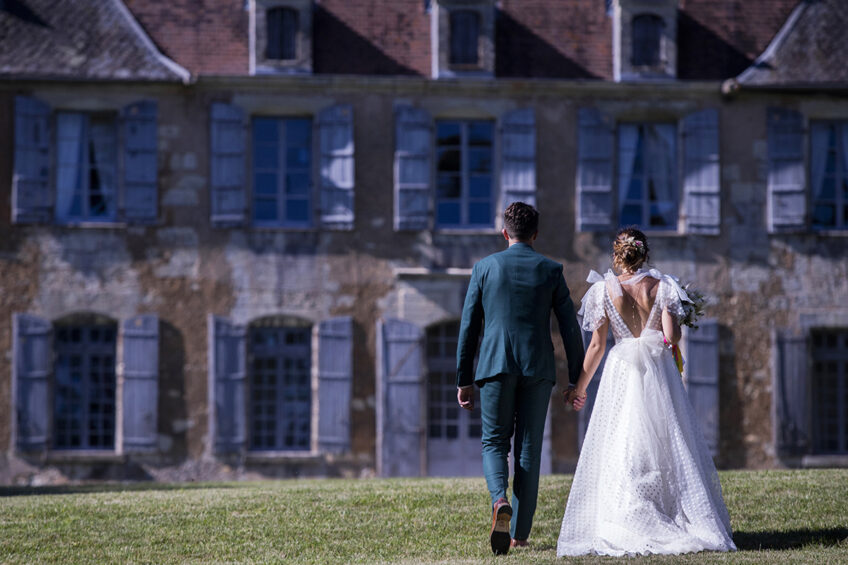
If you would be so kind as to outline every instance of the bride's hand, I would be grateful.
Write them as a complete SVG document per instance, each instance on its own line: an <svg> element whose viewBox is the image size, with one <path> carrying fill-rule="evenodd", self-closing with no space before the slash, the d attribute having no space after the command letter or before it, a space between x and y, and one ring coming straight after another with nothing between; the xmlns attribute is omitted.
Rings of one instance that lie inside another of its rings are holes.
<svg viewBox="0 0 848 565"><path fill-rule="evenodd" d="M575 390L572 396L572 406L575 411L580 411L585 405L587 394L584 392L580 393Z"/></svg>

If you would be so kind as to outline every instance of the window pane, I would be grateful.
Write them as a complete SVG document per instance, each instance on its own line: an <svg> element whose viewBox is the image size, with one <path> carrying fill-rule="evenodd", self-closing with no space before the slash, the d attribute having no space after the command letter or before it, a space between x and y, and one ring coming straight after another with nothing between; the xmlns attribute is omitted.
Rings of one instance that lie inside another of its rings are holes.
<svg viewBox="0 0 848 565"><path fill-rule="evenodd" d="M437 224L442 225L459 225L461 220L460 211L460 203L439 203L437 207Z"/></svg>
<svg viewBox="0 0 848 565"><path fill-rule="evenodd" d="M631 204L627 204L622 207L620 222L623 225L640 225L642 222L642 209L641 205Z"/></svg>
<svg viewBox="0 0 848 565"><path fill-rule="evenodd" d="M835 205L818 204L814 207L812 216L814 225L822 227L831 227L836 225L836 209Z"/></svg>
<svg viewBox="0 0 848 565"><path fill-rule="evenodd" d="M301 223L309 221L309 206L307 200L300 200L288 199L286 207L286 220L292 222Z"/></svg>
<svg viewBox="0 0 848 565"><path fill-rule="evenodd" d="M661 37L664 26L663 20L658 16L651 14L642 14L634 17L632 21L632 64L635 66L653 66L660 63L660 53Z"/></svg>
<svg viewBox="0 0 848 565"><path fill-rule="evenodd" d="M311 141L312 127L310 119L300 118L291 118L286 120L286 136L288 147L296 146L300 146L308 148L311 146Z"/></svg>
<svg viewBox="0 0 848 565"><path fill-rule="evenodd" d="M491 198L491 176L475 175L470 177L469 190L469 196L472 198Z"/></svg>
<svg viewBox="0 0 848 565"><path fill-rule="evenodd" d="M491 224L492 220L491 207L489 202L473 202L469 204L469 223L475 225L487 225Z"/></svg>
<svg viewBox="0 0 848 565"><path fill-rule="evenodd" d="M478 63L478 53L480 16L477 12L469 10L455 10L450 13L450 51L449 58L451 64L465 64L474 65Z"/></svg>
<svg viewBox="0 0 848 565"><path fill-rule="evenodd" d="M253 119L254 143L266 143L277 144L278 140L278 124L279 120L275 118L269 118L257 117Z"/></svg>
<svg viewBox="0 0 848 565"><path fill-rule="evenodd" d="M277 173L257 173L254 177L254 192L258 195L276 195L278 191Z"/></svg>
<svg viewBox="0 0 848 565"><path fill-rule="evenodd" d="M296 58L296 42L298 26L298 14L296 10L291 8L273 8L266 11L266 59L290 60Z"/></svg>
<svg viewBox="0 0 848 565"><path fill-rule="evenodd" d="M471 149L469 152L469 168L471 173L489 173L492 167L491 158L491 151L488 149Z"/></svg>
<svg viewBox="0 0 848 565"><path fill-rule="evenodd" d="M287 150L287 167L292 168L308 168L310 161L310 153L308 149L301 147L290 147Z"/></svg>
<svg viewBox="0 0 848 565"><path fill-rule="evenodd" d="M286 175L286 184L287 194L292 195L308 195L310 186L309 175L308 173L291 173Z"/></svg>
<svg viewBox="0 0 848 565"><path fill-rule="evenodd" d="M489 122L471 122L468 128L469 144L473 146L489 146L492 144L493 130L493 125Z"/></svg>
<svg viewBox="0 0 848 565"><path fill-rule="evenodd" d="M437 145L452 145L457 146L461 144L461 126L459 123L451 122L439 122L437 125Z"/></svg>
<svg viewBox="0 0 848 565"><path fill-rule="evenodd" d="M452 175L440 174L438 177L437 199L457 199L461 197L461 177L457 175Z"/></svg>
<svg viewBox="0 0 848 565"><path fill-rule="evenodd" d="M278 151L278 146L264 143L260 144L254 143L254 167L259 168L266 168L275 169L279 166Z"/></svg>
<svg viewBox="0 0 848 565"><path fill-rule="evenodd" d="M459 150L449 149L440 149L438 152L438 171L458 172L460 171L461 163L461 154Z"/></svg>
<svg viewBox="0 0 848 565"><path fill-rule="evenodd" d="M257 198L254 203L254 219L258 222L271 222L277 220L277 199Z"/></svg>

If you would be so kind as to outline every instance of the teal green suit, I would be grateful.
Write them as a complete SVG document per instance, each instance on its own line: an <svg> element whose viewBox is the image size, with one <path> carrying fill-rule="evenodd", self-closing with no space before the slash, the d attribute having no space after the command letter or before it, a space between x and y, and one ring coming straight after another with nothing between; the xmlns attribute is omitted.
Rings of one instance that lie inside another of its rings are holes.
<svg viewBox="0 0 848 565"><path fill-rule="evenodd" d="M511 536L518 539L528 539L536 504L543 432L551 391L557 377L550 328L551 311L556 316L567 357L570 383L576 383L583 363L584 351L581 333L561 265L536 252L529 244L515 243L506 250L486 257L474 265L463 309L457 353L457 386L476 384L480 387L484 473L493 503L506 496L509 474L507 462L511 439L514 434L515 472L513 487ZM481 329L483 334L475 376L474 360Z"/></svg>

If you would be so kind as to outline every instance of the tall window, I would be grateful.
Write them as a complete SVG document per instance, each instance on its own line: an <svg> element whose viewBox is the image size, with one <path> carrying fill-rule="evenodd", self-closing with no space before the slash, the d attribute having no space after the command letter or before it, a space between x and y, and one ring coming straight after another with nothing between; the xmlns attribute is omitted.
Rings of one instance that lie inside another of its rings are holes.
<svg viewBox="0 0 848 565"><path fill-rule="evenodd" d="M310 450L311 408L311 327L256 326L249 329L249 349L250 385L248 410L250 437L250 450Z"/></svg>
<svg viewBox="0 0 848 565"><path fill-rule="evenodd" d="M114 221L116 217L117 168L117 133L115 116L110 114L93 114L70 112L59 112L56 117L57 130L56 211L57 218L61 221Z"/></svg>
<svg viewBox="0 0 848 565"><path fill-rule="evenodd" d="M813 448L816 453L848 453L848 330L817 330L812 332L813 380L812 384L813 394Z"/></svg>
<svg viewBox="0 0 848 565"><path fill-rule="evenodd" d="M275 7L266 11L266 58L277 60L292 60L297 58L298 11L292 8L282 7Z"/></svg>
<svg viewBox="0 0 848 565"><path fill-rule="evenodd" d="M818 121L811 123L810 175L812 190L812 223L814 228L825 229L848 229L848 121Z"/></svg>
<svg viewBox="0 0 848 565"><path fill-rule="evenodd" d="M54 344L56 357L55 366L54 413L54 444L57 449L113 449L115 436L115 373L116 327L110 323L95 323L83 325L57 325Z"/></svg>
<svg viewBox="0 0 848 565"><path fill-rule="evenodd" d="M619 169L619 221L621 225L635 225L648 229L676 229L678 216L678 193L676 183L676 128L675 124L655 123L620 124L618 141Z"/></svg>
<svg viewBox="0 0 848 565"><path fill-rule="evenodd" d="M449 60L451 65L478 65L479 59L480 14L472 10L456 10L450 12L450 45Z"/></svg>
<svg viewBox="0 0 848 565"><path fill-rule="evenodd" d="M632 66L655 66L661 64L661 40L665 25L662 18L653 14L642 14L634 17L632 21Z"/></svg>
<svg viewBox="0 0 848 565"><path fill-rule="evenodd" d="M305 227L311 224L312 121L307 118L280 118L258 117L253 119L253 223L259 226L282 226Z"/></svg>
<svg viewBox="0 0 848 565"><path fill-rule="evenodd" d="M436 123L437 137L437 181L436 204L436 225L443 228L458 227L491 227L493 223L493 123L486 121L440 121Z"/></svg>

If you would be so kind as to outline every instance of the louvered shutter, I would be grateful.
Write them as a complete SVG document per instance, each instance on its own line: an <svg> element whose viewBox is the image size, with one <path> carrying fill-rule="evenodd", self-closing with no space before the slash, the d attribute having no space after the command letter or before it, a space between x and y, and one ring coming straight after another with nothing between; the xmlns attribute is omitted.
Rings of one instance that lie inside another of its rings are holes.
<svg viewBox="0 0 848 565"><path fill-rule="evenodd" d="M807 203L804 158L804 127L802 115L797 111L780 108L769 108L767 113L768 157L768 228L771 233L804 231L806 224L806 213Z"/></svg>
<svg viewBox="0 0 848 565"><path fill-rule="evenodd" d="M236 325L221 317L210 315L208 320L210 339L209 350L209 373L210 403L212 410L212 420L209 424L214 431L214 448L217 453L237 453L243 449L246 441L246 329L242 326Z"/></svg>
<svg viewBox="0 0 848 565"><path fill-rule="evenodd" d="M210 135L211 139L210 172L211 206L211 221L218 225L239 225L244 223L246 218L245 161L246 144L245 115L240 107L223 103L213 103L211 107Z"/></svg>
<svg viewBox="0 0 848 565"><path fill-rule="evenodd" d="M378 323L377 331L378 341L378 404L377 415L378 437L378 473L382 476L418 476L422 474L424 445L423 335L422 330L414 324L396 319L387 319Z"/></svg>
<svg viewBox="0 0 848 565"><path fill-rule="evenodd" d="M432 179L431 161L432 141L432 126L429 113L422 109L406 106L396 108L396 139L394 171L395 183L395 191L394 226L396 230L422 230L428 228L430 207Z"/></svg>
<svg viewBox="0 0 848 565"><path fill-rule="evenodd" d="M14 105L15 121L14 165L12 184L12 220L17 223L43 223L50 222L52 218L52 192L49 187L50 139L50 107L43 102L33 97L16 96Z"/></svg>
<svg viewBox="0 0 848 565"><path fill-rule="evenodd" d="M123 141L123 216L129 223L151 223L156 221L158 200L157 187L157 101L146 100L131 104L122 110Z"/></svg>
<svg viewBox="0 0 848 565"><path fill-rule="evenodd" d="M799 456L807 453L810 443L810 416L808 408L808 382L809 376L807 337L797 335L789 331L779 331L774 342L776 351L774 368L775 372L773 387L773 406L775 442L778 456Z"/></svg>
<svg viewBox="0 0 848 565"><path fill-rule="evenodd" d="M608 118L594 108L581 108L578 112L578 152L577 175L577 225L579 231L607 231L613 228L613 173L614 133Z"/></svg>
<svg viewBox="0 0 848 565"><path fill-rule="evenodd" d="M123 447L126 452L136 452L155 451L157 446L159 354L159 321L157 315L141 315L126 320L123 324L122 337L123 359Z"/></svg>
<svg viewBox="0 0 848 565"><path fill-rule="evenodd" d="M507 113L503 119L502 130L501 208L505 209L511 202L519 201L536 206L536 137L535 116L532 108L523 108Z"/></svg>
<svg viewBox="0 0 848 565"><path fill-rule="evenodd" d="M718 115L717 109L707 109L686 116L682 121L682 132L684 152L684 171L683 175L685 223L687 232L711 235L719 235L721 220L719 136Z"/></svg>
<svg viewBox="0 0 848 565"><path fill-rule="evenodd" d="M352 317L340 317L320 322L318 330L318 391L319 405L318 438L319 448L322 452L335 453L343 453L350 450L350 406L352 391L353 361L352 351L353 329Z"/></svg>
<svg viewBox="0 0 848 565"><path fill-rule="evenodd" d="M321 180L321 206L320 215L322 227L330 229L352 230L354 225L354 199L355 195L353 117L353 108L349 105L337 105L324 109L319 115L318 124L321 154L320 158Z"/></svg>
<svg viewBox="0 0 848 565"><path fill-rule="evenodd" d="M698 329L685 328L685 348L686 356L684 370L686 378L688 396L707 444L713 456L717 455L719 451L720 408L719 385L719 328L716 320L706 319L698 321Z"/></svg>
<svg viewBox="0 0 848 565"><path fill-rule="evenodd" d="M615 344L613 333L608 329L605 352L596 372L587 388L587 397L585 406L578 414L578 449L582 449L582 445L588 426L601 379L606 359L610 351ZM592 332L582 331L583 343L586 350L591 342Z"/></svg>
<svg viewBox="0 0 848 565"><path fill-rule="evenodd" d="M43 450L47 447L49 423L49 377L51 372L53 355L50 343L52 327L49 321L28 314L13 314L14 380L17 448L23 451Z"/></svg>

